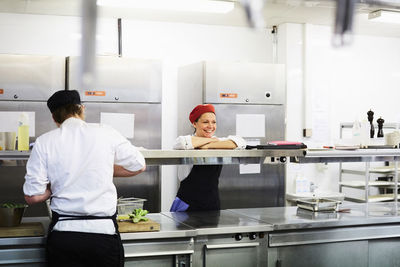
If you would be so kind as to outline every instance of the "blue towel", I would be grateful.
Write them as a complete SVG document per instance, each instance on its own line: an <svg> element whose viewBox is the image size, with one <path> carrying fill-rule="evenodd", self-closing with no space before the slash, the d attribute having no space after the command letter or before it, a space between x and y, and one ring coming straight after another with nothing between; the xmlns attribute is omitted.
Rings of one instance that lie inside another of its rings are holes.
<svg viewBox="0 0 400 267"><path fill-rule="evenodd" d="M170 212L175 212L186 211L188 209L189 205L180 199L181 198L176 197L170 209Z"/></svg>

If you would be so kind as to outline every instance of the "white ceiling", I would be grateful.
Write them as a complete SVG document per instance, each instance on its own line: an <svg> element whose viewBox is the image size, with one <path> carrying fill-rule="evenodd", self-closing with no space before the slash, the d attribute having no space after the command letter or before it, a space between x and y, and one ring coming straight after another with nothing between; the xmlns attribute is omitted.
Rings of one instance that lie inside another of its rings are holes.
<svg viewBox="0 0 400 267"><path fill-rule="evenodd" d="M321 25L333 25L335 8L335 1L323 0L270 0L266 2L263 11L263 17L268 27L285 23L307 23ZM235 9L227 14L211 14L182 12L160 11L153 11L122 8L112 8L98 7L98 17L107 17L175 22L218 25L237 26L248 26L244 10L238 0L234 0L235 4ZM0 12L13 13L33 14L56 15L79 16L81 11L81 4L80 0L0 0ZM382 8L375 6L368 6L364 4L358 4L356 7L356 13L354 23L354 32L360 34L367 34L392 37L400 37L400 24L375 23L367 20L367 13Z"/></svg>

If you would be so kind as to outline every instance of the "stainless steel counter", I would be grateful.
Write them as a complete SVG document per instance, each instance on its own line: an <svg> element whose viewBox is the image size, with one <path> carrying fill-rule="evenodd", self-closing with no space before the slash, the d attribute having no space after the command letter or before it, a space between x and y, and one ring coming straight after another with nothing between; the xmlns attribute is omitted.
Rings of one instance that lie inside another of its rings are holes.
<svg viewBox="0 0 400 267"><path fill-rule="evenodd" d="M271 162L271 158L277 158L278 163L281 157L301 157L305 155L306 151L302 149L282 150L284 149L268 150L223 150L208 150L141 150L141 152L145 157L147 165L161 165L202 164L227 164L262 163L267 163ZM23 165L29 157L30 152L24 151L0 151L0 161L0 165Z"/></svg>
<svg viewBox="0 0 400 267"><path fill-rule="evenodd" d="M141 151L146 159L146 164L151 165L168 165L191 164L232 164L265 163L270 162L266 158L285 157L300 157L305 155L306 151L302 149L290 150L284 150L280 149L272 150L213 150L143 150Z"/></svg>
<svg viewBox="0 0 400 267"><path fill-rule="evenodd" d="M301 163L318 163L341 162L368 162L391 161L400 161L400 149L366 149L344 150L336 150L332 149L322 150L315 150L309 149L304 157L292 157L290 162Z"/></svg>
<svg viewBox="0 0 400 267"><path fill-rule="evenodd" d="M255 219L236 213L226 210L221 210L222 211L186 212L163 212L162 214L191 227L191 228L196 229L196 235L208 235L232 233L253 232L267 232L273 229L271 225Z"/></svg>
<svg viewBox="0 0 400 267"><path fill-rule="evenodd" d="M148 165L171 165L194 164L198 165L203 164L229 164L262 163L266 164L271 163L279 163L281 158L289 157L291 162L300 163L309 163L350 162L396 161L400 161L400 149L367 149L345 150L315 150L295 149L291 150L275 149L277 150L270 149L266 150L141 150L145 158ZM0 166L23 165L29 157L30 152L22 151L0 151Z"/></svg>
<svg viewBox="0 0 400 267"><path fill-rule="evenodd" d="M188 237L192 237L196 235L196 230L184 224L174 220L160 213L152 213L145 216L156 222L160 223L160 231L148 232L125 233L121 233L121 240L133 240L148 239L171 238Z"/></svg>
<svg viewBox="0 0 400 267"><path fill-rule="evenodd" d="M259 220L271 225L274 230L286 230L301 229L320 228L369 225L376 224L381 224L400 223L399 208L398 203L392 202L384 202L382 203L356 203L342 204L339 209L350 209L350 212L313 212L295 207L282 207L264 208L242 209L231 209L229 211L255 219Z"/></svg>
<svg viewBox="0 0 400 267"><path fill-rule="evenodd" d="M347 203L340 205L340 209L350 209L349 213L341 212L313 212L295 207L274 207L266 208L234 209L217 211L197 212L173 212L151 213L147 215L147 217L161 224L161 230L157 232L129 233L122 233L121 236L123 240L132 239L169 238L180 237L192 237L198 235L264 231L266 232L295 229L301 230L306 229L351 226L359 226L377 224L385 224L400 223L400 204L393 202L383 202L379 203ZM44 226L46 233L49 221L49 217L24 217L22 222L41 222Z"/></svg>

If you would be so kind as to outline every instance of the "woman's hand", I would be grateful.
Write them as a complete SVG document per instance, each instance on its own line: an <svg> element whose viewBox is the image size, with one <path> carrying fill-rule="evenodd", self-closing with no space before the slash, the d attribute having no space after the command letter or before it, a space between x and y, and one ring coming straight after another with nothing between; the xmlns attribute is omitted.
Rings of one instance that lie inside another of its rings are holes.
<svg viewBox="0 0 400 267"><path fill-rule="evenodd" d="M200 148L205 145L210 143L217 142L220 140L217 138L210 138L202 137L192 136L191 139L193 147L194 148Z"/></svg>
<svg viewBox="0 0 400 267"><path fill-rule="evenodd" d="M197 148L204 149L234 149L237 147L236 143L235 143L231 140L224 140L226 141L221 141L211 142L206 144L199 147Z"/></svg>

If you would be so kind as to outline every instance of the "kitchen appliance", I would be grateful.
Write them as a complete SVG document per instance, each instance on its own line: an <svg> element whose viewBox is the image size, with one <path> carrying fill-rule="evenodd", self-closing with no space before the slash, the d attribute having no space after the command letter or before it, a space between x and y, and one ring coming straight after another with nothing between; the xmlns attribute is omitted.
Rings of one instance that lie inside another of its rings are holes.
<svg viewBox="0 0 400 267"><path fill-rule="evenodd" d="M30 120L29 136L30 142L34 142L38 136L57 127L52 118L46 104L48 98L56 91L65 89L65 57L53 56L23 55L8 55L4 54L0 56L0 126L4 132L17 131L19 114L23 112L28 112L28 114L34 114L34 120ZM13 164L8 165L3 162L0 168L0 179L2 182L0 189L0 202L24 203L25 202L22 192L22 188L26 171L25 164L19 164L18 161ZM25 216L47 216L47 210L45 204L40 203L31 207L26 211Z"/></svg>
<svg viewBox="0 0 400 267"><path fill-rule="evenodd" d="M94 88L86 89L80 88L79 63L81 57L67 57L67 88L71 90L79 90L82 101L86 107L86 122L97 123L113 123L117 120L121 120L120 124L112 125L122 132L133 145L150 149L161 149L161 107L162 63L158 60L153 60L126 58L107 56L97 56L95 63L95 73L96 81ZM117 189L118 197L131 197L147 199L143 207L151 212L159 212L161 207L160 190L159 166L147 166L146 171L132 178L113 179ZM126 130L126 124L132 123L130 128ZM111 118L104 122L103 118ZM131 118L126 120L123 116Z"/></svg>
<svg viewBox="0 0 400 267"><path fill-rule="evenodd" d="M270 141L284 140L285 122L285 95L286 89L284 65L278 64L250 63L215 62L205 62L203 72L203 102L213 104L216 110L218 127L216 132L216 136L240 135L250 144L265 144ZM221 209L234 208L243 208L277 206L284 206L285 180L285 170L283 164L260 164L250 166L250 172L248 166L230 165L223 166L219 184L221 203Z"/></svg>

